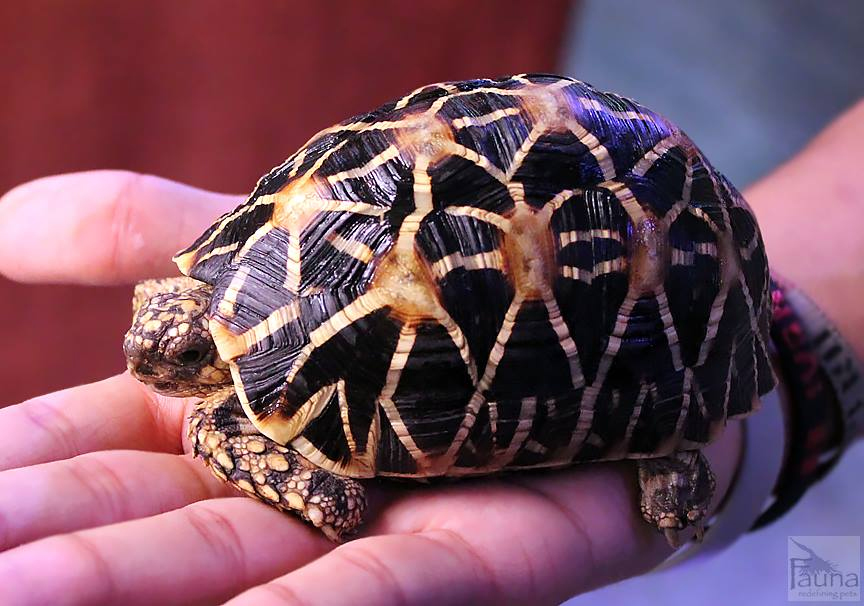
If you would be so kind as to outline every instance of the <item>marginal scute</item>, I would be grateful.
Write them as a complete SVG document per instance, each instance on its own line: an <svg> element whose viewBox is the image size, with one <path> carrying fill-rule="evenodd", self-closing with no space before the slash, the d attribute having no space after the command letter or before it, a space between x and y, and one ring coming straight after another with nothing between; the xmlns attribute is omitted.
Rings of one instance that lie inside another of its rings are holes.
<svg viewBox="0 0 864 606"><path fill-rule="evenodd" d="M220 357L229 363L233 360L248 352L248 347L242 335L236 335L233 331L220 321L216 319L211 319L209 323L209 327L220 353Z"/></svg>
<svg viewBox="0 0 864 606"><path fill-rule="evenodd" d="M335 390L335 386L325 386L304 403L300 407L293 415L287 416L278 411L270 416L252 419L263 434L280 444L288 444L302 432L311 420L317 417L326 405Z"/></svg>

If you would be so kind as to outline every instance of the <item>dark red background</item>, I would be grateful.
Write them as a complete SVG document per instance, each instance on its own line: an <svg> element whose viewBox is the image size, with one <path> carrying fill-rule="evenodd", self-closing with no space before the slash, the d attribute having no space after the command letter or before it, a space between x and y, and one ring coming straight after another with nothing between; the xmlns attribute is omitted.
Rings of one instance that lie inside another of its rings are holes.
<svg viewBox="0 0 864 606"><path fill-rule="evenodd" d="M499 0L414 2L263 1L235 2L204 0L44 1L0 4L0 191L44 175L97 168L120 168L158 174L211 190L247 192L261 174L291 152L316 131L428 82L532 71L555 71L571 3L567 0L526 3ZM17 285L0 278L0 387L0 406L43 392L100 378L123 369L120 341L130 319L130 287L95 288Z"/></svg>

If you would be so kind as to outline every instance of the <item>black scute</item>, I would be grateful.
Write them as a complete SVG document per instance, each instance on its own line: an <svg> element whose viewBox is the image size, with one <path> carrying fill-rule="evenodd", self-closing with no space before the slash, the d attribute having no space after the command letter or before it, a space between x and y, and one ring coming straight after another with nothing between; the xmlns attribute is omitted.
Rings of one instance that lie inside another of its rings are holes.
<svg viewBox="0 0 864 606"><path fill-rule="evenodd" d="M313 351L294 378L293 382L284 386L286 397L282 403L282 412L290 412L301 405L320 389L342 379L354 387L369 391L380 390L387 369L398 339L399 325L389 318L389 309L383 308L345 327L325 343Z"/></svg>
<svg viewBox="0 0 864 606"><path fill-rule="evenodd" d="M362 177L346 179L329 185L331 198L341 200L363 202L386 207L392 204L396 198L398 186L410 172L410 168L402 158L395 158ZM363 166L390 147L392 138L384 131L369 130L361 133L354 133L337 152L329 156L317 173L322 177L332 176L344 171Z"/></svg>
<svg viewBox="0 0 864 606"><path fill-rule="evenodd" d="M572 132L550 132L540 137L523 160L512 180L524 186L526 201L535 208L540 208L561 191L574 188L585 189L595 186L604 180L603 174L597 160L590 151Z"/></svg>
<svg viewBox="0 0 864 606"><path fill-rule="evenodd" d="M342 421L338 394L334 391L321 413L310 422L303 434L316 448L326 455L328 459L342 463L346 463L350 461L352 454L345 434L342 428Z"/></svg>
<svg viewBox="0 0 864 606"><path fill-rule="evenodd" d="M242 333L254 327L275 309L288 303L290 299L283 287L287 273L287 255L289 234L281 228L275 228L268 231L249 252L242 262L249 271L244 284L244 297L239 297L230 314L223 313L217 306L213 315L235 332ZM219 296L231 281L219 282L216 286ZM237 270L236 266L231 265L232 272Z"/></svg>
<svg viewBox="0 0 864 606"><path fill-rule="evenodd" d="M769 286L768 281L767 262L760 232L753 216L745 207L733 207L728 210L734 241L740 253L740 261L742 268L743 276L755 309L762 309L768 296Z"/></svg>
<svg viewBox="0 0 864 606"><path fill-rule="evenodd" d="M484 404L478 412L473 425L465 442L471 446L461 449L456 461L456 466L464 468L474 468L486 465L492 457L494 445L491 428L489 406Z"/></svg>
<svg viewBox="0 0 864 606"><path fill-rule="evenodd" d="M273 203L260 203L260 197L279 192L290 179L289 175L293 170L298 174L302 174L311 168L316 158L326 151L349 137L350 133L341 132L327 134L310 143L302 157L298 151L262 177L246 201L234 210L222 216L195 241L188 247L176 254L181 255L197 249L196 259L218 249L242 244L271 218L273 211ZM189 273L191 277L216 286L222 273L228 270L233 258L232 253L215 255L193 265ZM219 229L224 220L225 225Z"/></svg>
<svg viewBox="0 0 864 606"><path fill-rule="evenodd" d="M469 216L455 215L440 211L434 211L423 220L415 241L418 249L426 260L434 262L453 254L461 254L464 258L498 249L502 240L501 230L491 224Z"/></svg>
<svg viewBox="0 0 864 606"><path fill-rule="evenodd" d="M756 355L758 351L756 347L756 335L751 329L747 304L741 286L736 286L730 293L728 304L730 311L740 314L741 321L733 332L735 347L727 416L735 416L750 411L752 407L752 398L756 390Z"/></svg>
<svg viewBox="0 0 864 606"><path fill-rule="evenodd" d="M636 299L621 339L617 354L610 369L610 376L614 376L618 371L630 379L635 379L639 384L645 380L652 383L660 379L672 369L671 350L668 345L661 314L665 314L665 310L660 309L657 298L651 296L644 296Z"/></svg>
<svg viewBox="0 0 864 606"><path fill-rule="evenodd" d="M376 466L379 473L386 474L414 474L417 470L416 461L398 438L383 409L379 407L380 425L380 432L379 443L376 460Z"/></svg>
<svg viewBox="0 0 864 606"><path fill-rule="evenodd" d="M512 462L512 466L527 467L540 464L547 459L549 453L567 446L573 433L578 418L581 398L583 389L561 395L557 398L539 398L536 406L536 410L526 443L530 443L534 447L520 449Z"/></svg>
<svg viewBox="0 0 864 606"><path fill-rule="evenodd" d="M697 254L699 245L718 245L716 237L707 224L685 211L678 217L669 229L669 241L672 248L693 255L693 264L670 264L664 286L672 317L681 348L682 358L685 365L692 366L696 364L705 337L712 306L720 292L720 263L716 256Z"/></svg>
<svg viewBox="0 0 864 606"><path fill-rule="evenodd" d="M691 193L691 206L699 209L705 213L717 228L725 231L726 227L726 221L723 211L722 202L718 196L714 186L714 182L708 167L698 161L694 162L693 177Z"/></svg>
<svg viewBox="0 0 864 606"><path fill-rule="evenodd" d="M433 199L436 208L441 209L451 206L469 206L491 211L501 215L512 209L515 204L506 187L483 169L467 159L455 155L438 162L430 171Z"/></svg>
<svg viewBox="0 0 864 606"><path fill-rule="evenodd" d="M224 228L206 245L201 245L209 239L219 222L215 224L191 246L186 251L195 250L198 246L203 246L196 256L200 257L218 248L245 241L252 234L269 220L273 212L273 203L260 203L250 209L248 202L223 217L230 218ZM188 275L198 280L212 284L216 284L221 273L226 270L233 256L232 254L223 254L210 257L195 264Z"/></svg>
<svg viewBox="0 0 864 606"><path fill-rule="evenodd" d="M586 379L590 383L594 380L606 339L614 327L619 308L628 292L628 277L623 271L595 275L590 283L560 275L554 281L553 290L563 318L576 345ZM558 250L558 267L569 266L592 272L595 262L611 259L618 252L625 252L624 245L632 228L629 218L617 200L605 190L589 190L565 202L552 218L552 228L556 241L560 242L561 235L573 231L608 231L619 239L595 237L591 242L569 244Z"/></svg>
<svg viewBox="0 0 864 606"><path fill-rule="evenodd" d="M616 175L624 175L649 151L659 142L673 133L673 127L658 115L631 101L613 94L602 93L584 85L573 84L562 90L576 109L574 113L575 119L604 145L609 152L614 164ZM648 116L650 120L630 119L609 113L610 111L621 112L634 112ZM598 103L600 109L585 109L581 107L581 98Z"/></svg>
<svg viewBox="0 0 864 606"><path fill-rule="evenodd" d="M679 147L675 147L665 152L643 176L637 176L630 173L625 177L624 181L639 201L643 204L647 205L659 216L665 216L666 212L682 199L686 173L687 158L685 152Z"/></svg>
<svg viewBox="0 0 864 606"><path fill-rule="evenodd" d="M515 155L530 131L530 126L522 115L511 115L482 126L473 125L455 129L454 138L457 143L489 159L491 163L503 171L507 169L511 158ZM444 104L439 115L451 122L463 118L474 118L491 114L495 111L520 108L520 98L510 95L488 94L469 95L451 98Z"/></svg>
<svg viewBox="0 0 864 606"><path fill-rule="evenodd" d="M303 267L299 288L300 294L325 290L342 290L356 288L357 285L371 280L374 269L370 264L336 248L332 243L332 238L337 235L346 241L362 243L370 248L375 256L381 255L393 245L393 233L391 228L376 217L343 213L326 213L306 229L301 236L301 256Z"/></svg>
<svg viewBox="0 0 864 606"><path fill-rule="evenodd" d="M470 271L463 269L457 269L447 274L439 283L442 302L465 335L478 369L478 373L482 374L514 293L513 288L506 276L500 271L494 269Z"/></svg>
<svg viewBox="0 0 864 606"><path fill-rule="evenodd" d="M489 398L494 400L511 397L521 398L537 396L542 398L557 396L572 390L575 377L571 377L570 366L561 346L558 338L549 321L548 311L541 301L526 301L517 316L497 371L488 392Z"/></svg>
<svg viewBox="0 0 864 606"><path fill-rule="evenodd" d="M416 339L392 399L408 431L419 448L426 453L443 453L450 445L462 421L465 408L474 391L474 387L458 350L444 328L437 324L425 323L418 326Z"/></svg>

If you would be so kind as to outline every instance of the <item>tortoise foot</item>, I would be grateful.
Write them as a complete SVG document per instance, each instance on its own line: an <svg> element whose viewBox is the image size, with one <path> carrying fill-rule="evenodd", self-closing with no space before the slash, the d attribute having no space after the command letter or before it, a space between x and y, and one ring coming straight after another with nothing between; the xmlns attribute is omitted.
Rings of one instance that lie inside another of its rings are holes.
<svg viewBox="0 0 864 606"><path fill-rule="evenodd" d="M354 532L361 522L366 503L363 487L353 479L342 477L315 466L290 448L278 444L258 432L244 414L236 396L232 394L227 397L214 397L203 401L195 410L190 419L189 434L197 456L201 457L215 475L249 495L279 510L294 513L318 528L331 540L340 541Z"/></svg>
<svg viewBox="0 0 864 606"><path fill-rule="evenodd" d="M671 547L676 548L680 545L679 531L691 526L695 528L697 541L701 541L704 533L704 521L715 487L715 479L706 459L700 451L682 451L666 457L637 460L638 474L641 491L641 502L640 507L643 518L663 533Z"/></svg>

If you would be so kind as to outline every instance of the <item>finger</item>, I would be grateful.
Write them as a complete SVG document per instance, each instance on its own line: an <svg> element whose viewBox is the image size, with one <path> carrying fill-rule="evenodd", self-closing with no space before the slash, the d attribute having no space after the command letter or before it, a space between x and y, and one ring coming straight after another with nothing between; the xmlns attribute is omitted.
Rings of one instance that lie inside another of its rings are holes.
<svg viewBox="0 0 864 606"><path fill-rule="evenodd" d="M48 177L18 186L0 199L0 273L23 282L61 282L91 284L113 284L133 282L143 278L177 275L177 269L170 260L175 252L192 241L221 214L236 206L242 200L239 196L216 194L157 177L124 171L93 171Z"/></svg>
<svg viewBox="0 0 864 606"><path fill-rule="evenodd" d="M369 537L348 543L319 560L259 588L251 589L231 602L232 606L275 603L325 603L335 605L361 603L399 603L422 604L451 603L491 604L510 603L559 603L578 591L610 581L610 577L636 574L662 559L668 550L663 539L637 518L635 475L629 466L603 465L572 471L520 478L512 481L490 481L430 490L419 489L394 503L372 531L396 532L401 534ZM337 587L325 580L338 569L340 581Z"/></svg>
<svg viewBox="0 0 864 606"><path fill-rule="evenodd" d="M456 547L445 531L418 534L381 536L359 540L341 546L332 552L284 577L249 590L228 602L226 606L245 606L327 604L332 606L362 604L409 604L419 606L426 604L493 604L520 603L517 597L508 594L505 587L495 587L492 574L466 544ZM545 602L536 595L521 603L541 604ZM514 567L523 564L514 562Z"/></svg>
<svg viewBox="0 0 864 606"><path fill-rule="evenodd" d="M119 449L149 450L176 453L183 452L183 425L192 401L157 397L127 374L121 374L99 382L60 391L0 409L0 471L8 469L63 459L98 450Z"/></svg>
<svg viewBox="0 0 864 606"><path fill-rule="evenodd" d="M0 554L0 604L178 604L213 603L224 600L240 591L307 563L330 549L331 545L321 534L295 519L248 498L234 498L203 501L153 517L43 539Z"/></svg>
<svg viewBox="0 0 864 606"><path fill-rule="evenodd" d="M366 532L389 534L393 536L372 536L349 543L320 559L233 600L232 605L312 603L342 604L395 602L416 604L459 603L484 604L516 603L557 604L571 596L652 569L671 552L663 536L640 519L636 473L631 464L621 462L584 466L553 473L530 473L443 487L426 487L378 497L388 505ZM725 495L740 453L740 427L736 423L705 451L718 479L712 511ZM339 571L338 587L326 581ZM688 539L693 531L681 534Z"/></svg>
<svg viewBox="0 0 864 606"><path fill-rule="evenodd" d="M51 535L141 518L172 510L205 499L227 496L236 496L236 492L223 482L217 481L201 462L193 461L191 457L133 451L107 451L87 454L68 460L0 472L0 551Z"/></svg>

